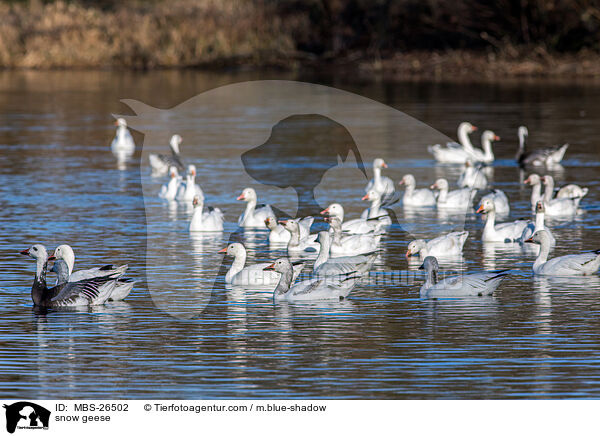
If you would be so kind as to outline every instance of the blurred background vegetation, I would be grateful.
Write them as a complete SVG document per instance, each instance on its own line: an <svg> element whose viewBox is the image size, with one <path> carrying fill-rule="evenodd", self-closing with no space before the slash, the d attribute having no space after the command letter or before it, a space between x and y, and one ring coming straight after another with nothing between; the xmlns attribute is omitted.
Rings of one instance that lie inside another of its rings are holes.
<svg viewBox="0 0 600 436"><path fill-rule="evenodd" d="M130 68L139 69L193 67L216 68L237 67L319 68L328 65L352 65L367 71L385 70L401 74L425 72L435 74L463 72L493 74L577 74L600 75L600 0L498 0L494 2L471 0L154 0L119 1L115 0L0 1L0 68Z"/></svg>

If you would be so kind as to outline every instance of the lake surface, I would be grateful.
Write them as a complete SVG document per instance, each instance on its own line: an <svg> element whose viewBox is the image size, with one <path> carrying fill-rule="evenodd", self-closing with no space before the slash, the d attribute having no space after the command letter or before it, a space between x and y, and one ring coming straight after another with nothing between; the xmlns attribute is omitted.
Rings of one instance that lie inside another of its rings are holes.
<svg viewBox="0 0 600 436"><path fill-rule="evenodd" d="M494 147L493 184L511 198L511 219L530 216L529 189L518 182L523 176L514 162L517 126L528 125L531 147L570 142L563 169L551 171L558 185L577 183L591 190L580 206L584 212L572 219L547 221L558 241L552 256L600 248L600 155L598 145L600 86L592 84L493 83L489 84L368 81L346 76L308 76L278 73L226 74L170 71L147 73L75 72L0 72L0 206L2 273L0 283L0 396L7 398L97 399L318 398L443 399L600 398L600 277L562 280L532 277L533 253L511 245L481 243L481 218L440 216L434 212L416 213L393 206L399 222L385 237L369 283L358 286L346 301L274 305L269 291L236 289L225 285L223 274L231 260L215 253L233 239L245 241L251 262L275 258L285 251L270 251L264 232L238 234L235 223L244 206L235 200L249 177L239 173L241 153L261 144L253 139L265 127L244 122L262 107L243 107L232 124L227 102L217 101L200 116L192 110L184 110L160 125L146 121L134 135L138 148L136 158L120 169L108 148L114 133L112 114L133 114L119 99L133 99L167 110L200 93L230 83L261 79L300 80L328 85L374 99L425 123L389 124L407 136L387 132L387 139L361 151L370 175L371 157L381 155L390 167L384 172L396 181L410 171L421 188L444 176L454 185L460 171L435 164L422 145L442 134L454 138L458 123L467 120L502 137ZM108 263L128 263L129 274L139 282L126 301L77 310L35 313L29 293L36 265L17 253L37 242L52 248L66 242L76 249L76 269ZM513 269L494 297L429 301L418 298L423 276L416 271L419 261L405 261L406 244L416 236L431 238L441 232L463 227L470 231L463 260L443 265L444 272ZM146 155L151 150L163 150L174 129L183 135L182 153L196 166L208 203L224 210L228 225L222 234L190 236L187 230L191 209L188 205L166 203L155 196L165 179L151 177ZM352 164L327 174L314 194L321 208L336 200L345 205L347 218L356 217L365 206L360 200L366 180ZM293 216L299 205L293 190L256 184L260 198ZM358 110L356 116L368 128L374 113ZM363 140L350 129L357 143ZM314 162L306 161L307 173ZM479 147L479 134L472 141Z"/></svg>

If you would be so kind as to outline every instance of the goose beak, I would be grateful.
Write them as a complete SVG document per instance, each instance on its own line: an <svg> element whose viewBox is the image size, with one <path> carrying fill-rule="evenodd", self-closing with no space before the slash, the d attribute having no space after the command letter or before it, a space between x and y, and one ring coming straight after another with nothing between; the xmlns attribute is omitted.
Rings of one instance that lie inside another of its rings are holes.
<svg viewBox="0 0 600 436"><path fill-rule="evenodd" d="M528 178L522 183L527 184L531 183L531 182L530 178Z"/></svg>
<svg viewBox="0 0 600 436"><path fill-rule="evenodd" d="M26 249L19 252L21 253L19 254L24 255L29 255L29 249Z"/></svg>
<svg viewBox="0 0 600 436"><path fill-rule="evenodd" d="M325 209L319 213L322 215L330 214L329 213L329 208L327 208Z"/></svg>
<svg viewBox="0 0 600 436"><path fill-rule="evenodd" d="M407 251L405 255L406 258L409 258L410 257L412 253L409 251Z"/></svg>
<svg viewBox="0 0 600 436"><path fill-rule="evenodd" d="M224 248L218 251L218 253L226 253L227 251L227 247Z"/></svg>
<svg viewBox="0 0 600 436"><path fill-rule="evenodd" d="M52 261L57 259L56 258L54 254L53 254L48 257L48 261Z"/></svg>
<svg viewBox="0 0 600 436"><path fill-rule="evenodd" d="M485 206L481 205L476 212L477 213L479 214L480 213L484 212L484 207Z"/></svg>
<svg viewBox="0 0 600 436"><path fill-rule="evenodd" d="M424 263L417 269L422 270L426 269L424 267Z"/></svg>
<svg viewBox="0 0 600 436"><path fill-rule="evenodd" d="M244 198L245 198L243 194L240 194L237 198L236 200L244 200Z"/></svg>
<svg viewBox="0 0 600 436"><path fill-rule="evenodd" d="M478 129L478 127L474 126L472 126L472 131L477 131Z"/></svg>
<svg viewBox="0 0 600 436"><path fill-rule="evenodd" d="M496 135L494 138L495 141L499 141L501 138L500 137Z"/></svg>
<svg viewBox="0 0 600 436"><path fill-rule="evenodd" d="M533 239L531 238L533 237L531 237L523 242L528 243L534 243Z"/></svg>
<svg viewBox="0 0 600 436"><path fill-rule="evenodd" d="M369 198L368 194L364 195L361 199L361 200L365 201L363 200L368 200Z"/></svg>
<svg viewBox="0 0 600 436"><path fill-rule="evenodd" d="M437 189L437 184L434 184L430 186L430 189Z"/></svg>
<svg viewBox="0 0 600 436"><path fill-rule="evenodd" d="M404 183L404 179L400 180L398 184L400 185L404 185L405 181Z"/></svg>
<svg viewBox="0 0 600 436"><path fill-rule="evenodd" d="M384 161L382 164L383 169L384 168L388 168L388 166Z"/></svg>
<svg viewBox="0 0 600 436"><path fill-rule="evenodd" d="M284 226L286 225L288 221L286 220L279 220L278 223Z"/></svg>
<svg viewBox="0 0 600 436"><path fill-rule="evenodd" d="M114 121L113 125L116 126L118 126L118 121Z"/></svg>
<svg viewBox="0 0 600 436"><path fill-rule="evenodd" d="M265 271L273 270L275 269L275 265L274 263L268 266L263 269Z"/></svg>
<svg viewBox="0 0 600 436"><path fill-rule="evenodd" d="M269 220L270 222L269 218L266 218L264 221L265 225L268 226L269 224Z"/></svg>

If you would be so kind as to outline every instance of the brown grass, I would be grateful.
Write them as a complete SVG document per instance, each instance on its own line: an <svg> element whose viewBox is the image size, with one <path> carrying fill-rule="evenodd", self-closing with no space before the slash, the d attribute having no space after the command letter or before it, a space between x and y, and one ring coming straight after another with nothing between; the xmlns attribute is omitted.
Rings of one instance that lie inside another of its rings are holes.
<svg viewBox="0 0 600 436"><path fill-rule="evenodd" d="M379 73L394 76L417 75L436 77L453 75L502 76L600 75L600 9L596 5L597 0L499 0L490 4L476 0L269 0L137 0L124 2L116 0L0 1L0 68L132 68L136 69L239 66L261 67L274 66L290 69L302 67L321 68L331 65L355 68L367 73Z"/></svg>

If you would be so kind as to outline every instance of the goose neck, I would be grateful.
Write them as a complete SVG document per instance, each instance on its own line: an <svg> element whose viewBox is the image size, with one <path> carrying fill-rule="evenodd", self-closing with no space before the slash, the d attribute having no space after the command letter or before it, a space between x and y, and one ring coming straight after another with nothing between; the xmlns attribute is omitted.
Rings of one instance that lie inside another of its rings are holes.
<svg viewBox="0 0 600 436"><path fill-rule="evenodd" d="M465 149L469 150L473 150L473 147L468 134L467 129L463 128L460 128L458 132L458 137L459 141L463 147Z"/></svg>
<svg viewBox="0 0 600 436"><path fill-rule="evenodd" d="M293 269L290 265L290 267L281 272L281 276L279 281L274 291L274 298L276 298L285 295L290 289L292 283L293 275Z"/></svg>

